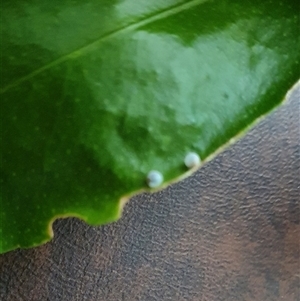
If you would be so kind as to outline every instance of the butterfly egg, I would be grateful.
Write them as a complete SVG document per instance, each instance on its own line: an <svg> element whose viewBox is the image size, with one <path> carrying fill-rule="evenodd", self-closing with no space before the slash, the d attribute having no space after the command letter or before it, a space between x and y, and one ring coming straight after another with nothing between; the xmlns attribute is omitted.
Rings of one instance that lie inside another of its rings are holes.
<svg viewBox="0 0 300 301"><path fill-rule="evenodd" d="M184 160L184 164L185 164L187 168L193 168L199 165L200 165L201 161L200 157L197 153L193 152L191 152L187 154Z"/></svg>
<svg viewBox="0 0 300 301"><path fill-rule="evenodd" d="M154 188L158 187L162 184L163 180L163 176L159 171L153 170L149 172L147 176L147 183L150 188Z"/></svg>

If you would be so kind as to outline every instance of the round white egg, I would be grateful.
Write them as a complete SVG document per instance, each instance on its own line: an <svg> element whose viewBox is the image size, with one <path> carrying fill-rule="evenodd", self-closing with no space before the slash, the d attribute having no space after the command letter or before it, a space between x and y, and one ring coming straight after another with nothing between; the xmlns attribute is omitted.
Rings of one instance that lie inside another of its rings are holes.
<svg viewBox="0 0 300 301"><path fill-rule="evenodd" d="M193 152L191 152L187 154L184 160L184 164L185 164L187 168L193 168L200 165L201 161L200 157L197 153Z"/></svg>
<svg viewBox="0 0 300 301"><path fill-rule="evenodd" d="M163 176L159 171L153 170L149 172L147 176L147 183L150 188L155 188L160 186L163 182Z"/></svg>

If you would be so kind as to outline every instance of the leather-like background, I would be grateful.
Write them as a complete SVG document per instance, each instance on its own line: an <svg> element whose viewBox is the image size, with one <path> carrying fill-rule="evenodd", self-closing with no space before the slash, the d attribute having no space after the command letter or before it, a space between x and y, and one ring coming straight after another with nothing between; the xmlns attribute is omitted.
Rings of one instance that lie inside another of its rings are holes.
<svg viewBox="0 0 300 301"><path fill-rule="evenodd" d="M300 147L300 114L299 105L300 89L292 95L288 104L281 108L249 132L243 139L210 162L193 176L158 193L136 196L125 207L122 220L106 226L92 227L76 219L57 220L54 224L55 237L52 242L34 249L12 251L0 256L0 300L7 301L84 301L119 301L162 301L166 300L179 301L219 301L223 300L252 301L271 301L275 300L294 301L300 300L300 263L299 259L300 241Z"/></svg>

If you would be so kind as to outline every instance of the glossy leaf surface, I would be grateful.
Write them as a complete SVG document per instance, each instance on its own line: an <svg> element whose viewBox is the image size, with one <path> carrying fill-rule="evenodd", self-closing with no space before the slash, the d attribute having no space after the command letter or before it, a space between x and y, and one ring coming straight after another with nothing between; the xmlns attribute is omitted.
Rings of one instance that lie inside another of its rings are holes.
<svg viewBox="0 0 300 301"><path fill-rule="evenodd" d="M4 0L2 5L1 44L1 157L1 253L19 247L28 247L40 244L51 237L51 221L58 216L78 216L92 224L100 224L116 220L120 214L120 199L146 187L146 178L149 170L158 170L163 174L165 183L185 174L184 157L190 151L198 153L204 162L223 146L282 101L287 91L299 78L299 3L294 0L282 2L278 0L262 1L222 0L218 1L100 0L74 1L18 0L13 2Z"/></svg>

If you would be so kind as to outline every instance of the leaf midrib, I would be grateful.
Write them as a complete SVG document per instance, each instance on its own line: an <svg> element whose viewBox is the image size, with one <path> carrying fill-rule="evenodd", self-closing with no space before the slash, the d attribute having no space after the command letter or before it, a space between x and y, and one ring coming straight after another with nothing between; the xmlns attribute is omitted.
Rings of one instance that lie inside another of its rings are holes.
<svg viewBox="0 0 300 301"><path fill-rule="evenodd" d="M1 94L4 93L12 88L17 86L23 82L28 80L48 69L61 63L67 60L73 56L81 56L86 51L90 48L100 43L110 39L114 37L136 29L151 23L158 20L162 19L193 7L210 0L192 0L185 3L183 3L170 7L159 12L148 16L136 22L128 24L105 34L94 41L69 53L64 55L40 68L22 77L3 88L0 91Z"/></svg>

